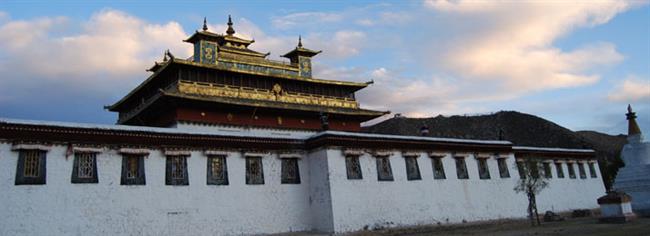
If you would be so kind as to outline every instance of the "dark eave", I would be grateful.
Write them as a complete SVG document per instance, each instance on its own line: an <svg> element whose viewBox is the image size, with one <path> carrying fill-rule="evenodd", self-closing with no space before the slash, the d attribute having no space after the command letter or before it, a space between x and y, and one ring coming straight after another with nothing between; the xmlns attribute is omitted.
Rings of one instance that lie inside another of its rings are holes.
<svg viewBox="0 0 650 236"><path fill-rule="evenodd" d="M283 55L282 56L282 57L289 58L293 57L297 54L301 54L310 57L312 57L322 52L323 51L316 51L300 47L296 47L296 48L289 52Z"/></svg>
<svg viewBox="0 0 650 236"><path fill-rule="evenodd" d="M70 145L74 144L93 145L106 145L118 147L132 147L198 149L214 148L237 149L292 150L310 150L322 147L333 147L357 149L371 148L379 150L418 150L428 152L450 151L455 152L480 152L513 153L518 157L537 157L541 154L552 154L556 158L594 159L593 150L571 149L555 149L527 147L513 147L509 141L503 141L452 139L410 136L368 134L351 132L331 131L320 132L306 139L245 135L224 134L182 130L171 128L159 128L135 126L87 124L75 123L33 121L0 119L0 140L11 143L36 142L40 143Z"/></svg>
<svg viewBox="0 0 650 236"><path fill-rule="evenodd" d="M595 151L591 149L576 149L554 148L531 147L523 146L515 146L512 148L517 157L534 157L554 159L561 158L595 158Z"/></svg>
<svg viewBox="0 0 650 236"><path fill-rule="evenodd" d="M156 65L162 65L153 72L155 73L152 74L145 80L132 90L125 96L121 99L112 105L106 106L105 105L104 109L108 109L110 111L117 112L120 106L125 102L132 96L140 90L145 86L166 68L169 66L174 59L162 64L157 64L156 62ZM155 64L154 67L156 67Z"/></svg>

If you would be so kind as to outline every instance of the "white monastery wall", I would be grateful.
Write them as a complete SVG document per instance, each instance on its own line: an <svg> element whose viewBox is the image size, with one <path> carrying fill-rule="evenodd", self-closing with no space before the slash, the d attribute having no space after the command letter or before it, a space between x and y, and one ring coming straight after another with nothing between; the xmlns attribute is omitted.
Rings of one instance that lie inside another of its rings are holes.
<svg viewBox="0 0 650 236"><path fill-rule="evenodd" d="M18 151L11 151L11 144L0 143L0 213L0 235L224 235L269 233L310 230L312 226L309 197L310 174L307 159L298 160L302 184L281 184L280 177L281 160L274 153L262 158L265 181L264 185L246 185L245 180L245 160L239 152L229 152L227 159L229 185L206 185L206 157L202 151L193 151L187 160L189 179L189 186L165 186L165 158L160 150L152 150L145 160L146 185L120 185L121 166L122 156L115 150L106 149L97 156L99 184L71 184L71 177L74 155L65 158L66 146L55 146L46 154L47 176L45 185L14 185Z"/></svg>
<svg viewBox="0 0 650 236"><path fill-rule="evenodd" d="M328 150L330 173L330 178L335 232L342 232L376 228L412 225L458 223L465 221L472 221L505 218L517 218L526 216L527 202L525 195L521 193L516 193L512 190L519 178L513 154L506 157L511 178L500 178L496 159L492 157L487 160L491 179L479 179L477 160L471 154L465 157L469 179L461 180L457 179L455 162L449 153L442 159L447 179L434 179L431 158L423 151L418 159L422 180L407 180L405 160L399 151L394 151L390 158L394 181L378 181L375 157L367 153L360 156L363 178L359 180L347 180L345 159L340 150ZM565 169L566 179L552 179L549 186L538 198L538 207L541 213L547 210L562 211L586 208L597 208L596 198L605 192L598 172L598 178L570 179Z"/></svg>
<svg viewBox="0 0 650 236"><path fill-rule="evenodd" d="M422 180L407 180L406 165L401 151L392 150L389 158L394 181L378 181L376 158L365 152L359 157L363 178L358 180L347 179L344 152L338 148L316 148L298 160L301 184L281 184L281 160L276 153L263 154L264 185L249 185L245 183L245 154L238 151L227 151L228 185L206 185L207 158L202 150L191 151L191 156L187 159L189 180L189 186L165 186L165 158L163 150L152 149L144 161L145 165L146 185L120 185L122 155L115 149L104 148L97 154L98 184L71 184L74 155L64 157L68 146L55 144L47 154L46 185L14 185L18 154L9 143L0 143L0 216L0 235L233 235L315 230L325 232L344 232L385 227L456 223L471 221L526 217L526 195L512 191L519 178L514 154L505 155L511 178L500 178L496 157L489 157L487 161L491 179L479 179L477 159L470 153L455 153L465 156L469 179L461 180L457 178L455 162L451 153L444 153L443 162L446 179L434 179L432 161L427 152L420 152L417 160ZM597 207L596 198L604 193L601 177L591 178L586 164L587 179L580 179L578 168L574 164L576 179L569 178L567 165L563 164L565 178L558 180L555 165L551 165L553 176L548 187L537 197L540 214L547 210L562 211Z"/></svg>

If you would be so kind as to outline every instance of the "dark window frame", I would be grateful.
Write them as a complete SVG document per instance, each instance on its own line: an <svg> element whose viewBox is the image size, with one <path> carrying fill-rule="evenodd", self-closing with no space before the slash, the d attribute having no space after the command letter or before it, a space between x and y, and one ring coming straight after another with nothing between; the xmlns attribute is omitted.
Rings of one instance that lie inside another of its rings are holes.
<svg viewBox="0 0 650 236"><path fill-rule="evenodd" d="M479 179L483 179L483 180L487 179L491 179L490 171L489 170L489 166L487 162L487 159L489 158L475 158L477 163L477 167L479 175Z"/></svg>
<svg viewBox="0 0 650 236"><path fill-rule="evenodd" d="M563 167L562 162L555 162L555 166L556 170L557 178L565 178L564 171Z"/></svg>
<svg viewBox="0 0 650 236"><path fill-rule="evenodd" d="M165 184L172 186L185 186L189 185L189 181L187 159L190 157L187 155L167 155L166 158ZM176 175L181 174L180 178ZM177 170L180 166L181 170Z"/></svg>
<svg viewBox="0 0 650 236"><path fill-rule="evenodd" d="M520 179L526 179L526 175L527 176L525 172L527 171L526 168L524 161L516 161L517 170L519 175Z"/></svg>
<svg viewBox="0 0 650 236"><path fill-rule="evenodd" d="M572 179L576 179L576 175L573 163L571 162L567 162L567 166L569 174L569 178Z"/></svg>
<svg viewBox="0 0 650 236"><path fill-rule="evenodd" d="M80 183L98 183L98 179L97 156L97 152L75 152L74 155L73 165L73 169L71 175L71 183L77 184ZM80 176L80 171L81 159L85 155L89 155L90 160L92 167L91 171L92 175L90 177L86 177Z"/></svg>
<svg viewBox="0 0 650 236"><path fill-rule="evenodd" d="M247 185L264 185L265 182L264 177L263 158L260 156L247 156L245 157L246 167L246 177L245 175ZM253 173L252 165L259 161L259 170L255 171L257 173ZM256 174L259 176L254 176L254 174Z"/></svg>
<svg viewBox="0 0 650 236"><path fill-rule="evenodd" d="M549 162L542 162L542 166L544 171L544 177L548 179L550 179L554 176L552 174L551 163Z"/></svg>
<svg viewBox="0 0 650 236"><path fill-rule="evenodd" d="M578 162L577 164L579 172L580 179L585 179L587 178L586 171L584 165L584 163L582 162Z"/></svg>
<svg viewBox="0 0 650 236"><path fill-rule="evenodd" d="M593 178L598 178L596 171L595 164L594 162L589 162L588 165L590 173L590 177Z"/></svg>
<svg viewBox="0 0 650 236"><path fill-rule="evenodd" d="M347 179L350 180L358 180L363 179L363 175L361 167L359 157L361 156L357 155L346 155L345 158ZM356 168L357 172L355 174L355 170Z"/></svg>
<svg viewBox="0 0 650 236"><path fill-rule="evenodd" d="M299 165L299 158L281 158L281 184L300 184L301 182L300 170ZM292 173L296 176L291 177L290 172L289 173L290 168L294 168L295 172Z"/></svg>
<svg viewBox="0 0 650 236"><path fill-rule="evenodd" d="M470 179L469 178L469 173L467 168L467 164L464 156L454 156L456 168L457 178L457 179L462 180Z"/></svg>
<svg viewBox="0 0 650 236"><path fill-rule="evenodd" d="M390 157L388 156L375 156L378 181L394 181L394 178L390 161Z"/></svg>
<svg viewBox="0 0 650 236"><path fill-rule="evenodd" d="M146 185L146 179L144 161L145 155L141 154L122 154L122 169L120 185ZM137 176L133 177L128 177L128 168L131 159L135 160L137 164Z"/></svg>
<svg viewBox="0 0 650 236"><path fill-rule="evenodd" d="M228 169L227 164L227 155L208 155L208 157L206 160L206 172L207 170L206 183L208 185L229 185ZM213 170L214 166L213 164L215 160L221 160L221 170L217 170L221 176L215 176L214 174L215 170Z"/></svg>
<svg viewBox="0 0 650 236"><path fill-rule="evenodd" d="M510 174L508 167L507 160L507 158L497 158L497 163L499 171L500 178L509 178L511 177Z"/></svg>
<svg viewBox="0 0 650 236"><path fill-rule="evenodd" d="M431 157L432 161L432 165L433 175L434 179L446 179L446 175L444 167L444 164L442 160L445 157L443 156L433 156Z"/></svg>
<svg viewBox="0 0 650 236"><path fill-rule="evenodd" d="M38 149L18 149L18 160L16 170L15 185L46 185L46 159L47 151ZM25 165L28 157L28 153L32 154L37 155L36 159L38 162L37 164L36 162L38 174L37 176L27 176L25 173Z"/></svg>
<svg viewBox="0 0 650 236"><path fill-rule="evenodd" d="M404 156L406 170L407 176L407 180L411 181L414 180L420 180L422 179L421 174L419 167L418 161L418 156Z"/></svg>

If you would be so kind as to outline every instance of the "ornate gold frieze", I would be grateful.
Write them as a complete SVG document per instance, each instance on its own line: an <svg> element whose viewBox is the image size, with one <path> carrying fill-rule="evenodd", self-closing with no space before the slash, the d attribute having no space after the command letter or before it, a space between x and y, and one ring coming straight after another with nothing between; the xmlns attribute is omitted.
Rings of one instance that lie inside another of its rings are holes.
<svg viewBox="0 0 650 236"><path fill-rule="evenodd" d="M237 87L207 83L201 83L186 81L179 81L178 86L178 91L182 93L206 96L213 96L259 100L299 104L323 106L355 109L359 108L358 103L354 100L346 98L340 98L324 96L319 96L281 91L281 88L277 88L273 90Z"/></svg>

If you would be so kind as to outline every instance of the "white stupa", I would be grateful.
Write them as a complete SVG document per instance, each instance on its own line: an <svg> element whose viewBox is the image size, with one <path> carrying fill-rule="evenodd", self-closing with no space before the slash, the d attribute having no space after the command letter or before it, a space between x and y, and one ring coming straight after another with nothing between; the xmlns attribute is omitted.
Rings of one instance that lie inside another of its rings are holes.
<svg viewBox="0 0 650 236"><path fill-rule="evenodd" d="M615 191L621 191L626 193L632 197L632 209L635 213L646 216L650 215L650 142L645 142L639 127L635 120L636 115L628 104L628 113L626 114L628 121L628 142L623 148L621 152L621 156L625 164L625 166L619 170L618 174L615 180L614 187Z"/></svg>

